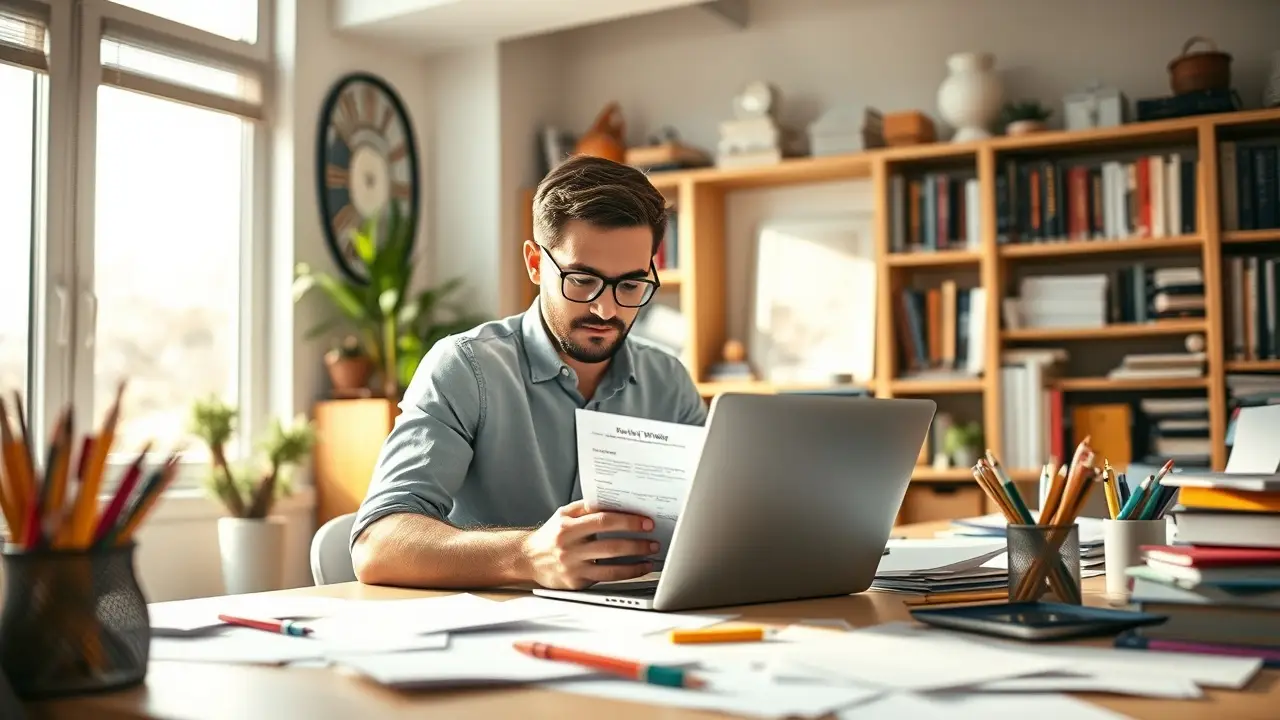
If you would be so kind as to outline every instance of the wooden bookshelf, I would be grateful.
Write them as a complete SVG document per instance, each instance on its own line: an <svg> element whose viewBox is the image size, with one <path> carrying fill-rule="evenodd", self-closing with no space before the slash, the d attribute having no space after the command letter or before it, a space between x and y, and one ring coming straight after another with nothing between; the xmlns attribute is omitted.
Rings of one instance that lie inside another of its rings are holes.
<svg viewBox="0 0 1280 720"><path fill-rule="evenodd" d="M736 190L853 180L868 180L874 199L877 258L876 359L874 378L859 379L880 397L925 396L945 401L979 394L986 444L999 455L1004 417L999 362L1003 350L1025 343L1096 342L1112 347L1139 342L1171 342L1180 335L1203 333L1207 347L1206 375L1195 378L1115 379L1090 375L1056 378L1051 386L1068 393L1126 393L1139 399L1168 391L1201 391L1209 402L1213 467L1223 469L1226 460L1227 372L1280 371L1280 360L1224 362L1223 245L1280 242L1280 230L1223 232L1219 183L1219 142L1235 136L1280 136L1280 108L1175 119L1072 132L1055 131L957 144L942 142L911 147L875 149L843 156L790 159L774 165L726 170L711 168L651 174L654 184L679 205L679 269L664 271L663 284L678 294L679 305L691 324L685 359L704 397L721 392L776 392L788 389L766 383L708 383L704 373L718 358L726 337L725 198ZM1006 161L1050 155L1068 158L1165 152L1171 147L1191 148L1194 165L1195 224L1192 232L1167 232L1164 237L1001 244L997 236L997 183ZM1001 302L1007 284L1019 266L1142 262L1159 258L1197 261L1204 277L1206 318L1117 324L1097 328L1002 330ZM899 377L894 291L917 273L968 273L987 296L983 347L986 372L979 378L915 379ZM895 174L959 167L977 179L978 234L963 250L891 253L890 185ZM915 475L919 482L961 482L972 478L964 471L934 471L922 466ZM1032 470L1015 469L1020 480L1035 481Z"/></svg>

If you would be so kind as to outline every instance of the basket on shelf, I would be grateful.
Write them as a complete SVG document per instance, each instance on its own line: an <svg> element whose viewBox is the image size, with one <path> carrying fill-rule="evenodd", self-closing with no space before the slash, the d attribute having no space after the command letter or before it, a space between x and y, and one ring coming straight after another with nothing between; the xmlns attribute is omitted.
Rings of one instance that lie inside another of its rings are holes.
<svg viewBox="0 0 1280 720"><path fill-rule="evenodd" d="M1231 85L1231 67L1232 56L1225 52L1220 51L1212 40L1201 36L1193 36L1186 41L1180 55L1173 59L1168 66L1171 89L1174 95L1182 95L1187 93L1229 89ZM1207 45L1210 49L1191 52L1191 48L1199 43Z"/></svg>

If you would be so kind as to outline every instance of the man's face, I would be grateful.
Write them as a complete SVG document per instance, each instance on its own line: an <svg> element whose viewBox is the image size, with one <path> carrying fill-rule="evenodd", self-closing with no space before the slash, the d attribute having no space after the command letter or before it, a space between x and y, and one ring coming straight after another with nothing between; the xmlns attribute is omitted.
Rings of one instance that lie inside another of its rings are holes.
<svg viewBox="0 0 1280 720"><path fill-rule="evenodd" d="M579 362L598 363L610 359L621 346L640 309L621 305L616 300L614 286L607 283L599 296L589 302L576 302L566 297L562 287L572 295L591 280L573 273L585 273L624 283L617 295L630 302L624 293L626 288L635 288L635 283L625 284L624 280L651 280L652 234L649 227L603 229L579 220L572 220L564 228L561 241L549 254L535 245L532 249L537 257L526 257L539 283L544 318L553 339L564 353ZM570 277L562 281L562 273Z"/></svg>

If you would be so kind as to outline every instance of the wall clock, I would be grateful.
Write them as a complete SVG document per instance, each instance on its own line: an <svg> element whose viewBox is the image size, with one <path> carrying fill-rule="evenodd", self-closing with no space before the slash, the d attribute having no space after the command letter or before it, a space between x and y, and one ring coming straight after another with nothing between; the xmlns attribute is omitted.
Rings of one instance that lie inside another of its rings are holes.
<svg viewBox="0 0 1280 720"><path fill-rule="evenodd" d="M351 235L372 217L384 217L394 202L401 217L418 222L420 196L418 154L411 123L401 99L383 79L368 73L351 73L339 79L329 91L321 108L317 138L317 179L319 207L327 245L341 272L354 281L367 283L367 271L352 249Z"/></svg>

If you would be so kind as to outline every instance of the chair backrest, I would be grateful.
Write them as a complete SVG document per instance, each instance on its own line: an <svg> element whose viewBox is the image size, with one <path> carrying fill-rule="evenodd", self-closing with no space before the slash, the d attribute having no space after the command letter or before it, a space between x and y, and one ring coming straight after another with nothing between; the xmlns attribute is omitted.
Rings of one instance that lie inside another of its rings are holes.
<svg viewBox="0 0 1280 720"><path fill-rule="evenodd" d="M350 535L355 517L355 513L348 513L331 519L322 525L315 534L311 543L310 558L314 584L321 585L347 582L356 580L350 553Z"/></svg>

